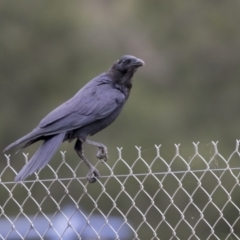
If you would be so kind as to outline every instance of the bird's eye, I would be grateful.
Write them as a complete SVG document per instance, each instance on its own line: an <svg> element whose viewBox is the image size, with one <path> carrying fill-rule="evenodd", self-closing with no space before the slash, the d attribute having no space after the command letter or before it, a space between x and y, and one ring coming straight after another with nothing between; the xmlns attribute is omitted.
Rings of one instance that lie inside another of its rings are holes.
<svg viewBox="0 0 240 240"><path fill-rule="evenodd" d="M127 65L131 63L131 60L130 59L126 59L122 62Z"/></svg>

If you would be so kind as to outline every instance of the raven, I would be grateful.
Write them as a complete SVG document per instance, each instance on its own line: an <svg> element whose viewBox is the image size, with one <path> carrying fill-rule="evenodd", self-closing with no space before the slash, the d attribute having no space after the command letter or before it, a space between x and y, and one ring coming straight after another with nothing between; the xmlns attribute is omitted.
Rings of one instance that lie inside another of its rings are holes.
<svg viewBox="0 0 240 240"><path fill-rule="evenodd" d="M74 148L79 157L83 160L88 167L89 171L86 177L90 183L94 182L101 176L95 166L94 168L84 155L82 149L83 142L96 146L98 150L96 157L105 161L107 160L107 147L100 143L89 140L86 137L93 135L105 128L117 118L129 96L132 85L132 78L138 67L144 66L144 61L131 55L125 55L113 64L107 72L101 74L90 81L70 99L55 109L40 121L39 125L29 133L6 147L3 152L4 152L17 145L23 144L20 150L42 139L43 143L27 164L21 170L15 178L16 183L22 181L30 175L46 166L57 150L63 141L77 139Z"/></svg>

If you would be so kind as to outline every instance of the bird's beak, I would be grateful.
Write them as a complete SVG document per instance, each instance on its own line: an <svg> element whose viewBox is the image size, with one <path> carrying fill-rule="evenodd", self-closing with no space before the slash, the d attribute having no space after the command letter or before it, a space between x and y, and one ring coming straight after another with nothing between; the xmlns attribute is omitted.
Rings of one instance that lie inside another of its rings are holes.
<svg viewBox="0 0 240 240"><path fill-rule="evenodd" d="M142 60L138 58L136 58L135 62L132 64L135 66L140 67L145 65L145 62Z"/></svg>

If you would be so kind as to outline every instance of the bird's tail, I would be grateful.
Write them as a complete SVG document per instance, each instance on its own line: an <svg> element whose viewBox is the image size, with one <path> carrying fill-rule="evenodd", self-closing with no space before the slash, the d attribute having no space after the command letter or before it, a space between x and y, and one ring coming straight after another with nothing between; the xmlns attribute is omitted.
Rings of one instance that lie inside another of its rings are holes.
<svg viewBox="0 0 240 240"><path fill-rule="evenodd" d="M60 145L63 141L65 136L65 132L60 134L56 135L44 141L43 143L37 151L30 160L21 170L15 178L15 182L19 182L24 180L27 177L33 173L41 169L47 165L47 164L56 152Z"/></svg>
<svg viewBox="0 0 240 240"><path fill-rule="evenodd" d="M26 146L27 146L34 142L38 140L39 136L41 136L39 132L40 131L34 130L33 131L24 136L7 146L3 151L4 152L5 152L14 147L21 144L26 142L30 142L29 144L27 143ZM25 147L25 146L21 148L21 149Z"/></svg>

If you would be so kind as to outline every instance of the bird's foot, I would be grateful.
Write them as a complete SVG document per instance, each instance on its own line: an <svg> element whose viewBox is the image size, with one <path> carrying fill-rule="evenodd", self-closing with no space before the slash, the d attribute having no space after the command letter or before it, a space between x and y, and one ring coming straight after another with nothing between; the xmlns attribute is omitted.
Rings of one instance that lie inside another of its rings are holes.
<svg viewBox="0 0 240 240"><path fill-rule="evenodd" d="M98 147L98 151L96 155L97 158L104 161L107 161L108 157L107 149L104 145L104 147Z"/></svg>
<svg viewBox="0 0 240 240"><path fill-rule="evenodd" d="M100 175L99 171L94 167L91 167L87 175L86 176L86 177L89 182L89 183L93 183L97 181L98 178L99 180Z"/></svg>

